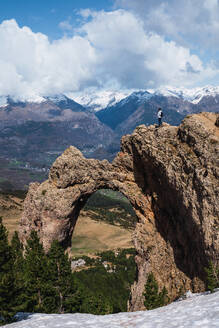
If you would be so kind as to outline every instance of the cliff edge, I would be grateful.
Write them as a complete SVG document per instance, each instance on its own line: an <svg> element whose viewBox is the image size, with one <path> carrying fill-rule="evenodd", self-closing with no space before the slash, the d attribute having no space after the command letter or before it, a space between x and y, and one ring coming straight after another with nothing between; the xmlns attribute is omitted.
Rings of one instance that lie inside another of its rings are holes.
<svg viewBox="0 0 219 328"><path fill-rule="evenodd" d="M66 248L70 248L73 230L80 212L89 197L99 189L105 188L119 191L125 195L131 203L139 220L136 226L133 236L133 241L137 252L136 261L138 268L138 278L132 289L132 296L129 306L130 311L144 309L142 294L148 273L152 271L161 287L165 286L171 299L175 298L181 290L202 291L205 287L205 273L204 268L211 259L215 264L219 259L219 186L218 182L219 172L218 145L219 139L218 114L210 113L202 113L187 116L179 127L170 126L164 123L162 127L158 128L154 126L147 127L143 125L136 128L133 134L124 136L121 141L121 150L112 163L90 159L85 159L79 150L71 146L55 161L50 170L49 179L41 184L37 183L31 184L24 205L24 210L20 225L20 236L24 243L33 228L37 231L45 248L48 249L53 239L59 240Z"/></svg>

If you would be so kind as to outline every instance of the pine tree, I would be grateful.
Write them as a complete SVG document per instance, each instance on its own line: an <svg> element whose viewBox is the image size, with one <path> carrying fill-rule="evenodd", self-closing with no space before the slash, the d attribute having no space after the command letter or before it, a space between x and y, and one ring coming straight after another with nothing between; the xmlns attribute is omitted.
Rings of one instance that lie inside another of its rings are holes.
<svg viewBox="0 0 219 328"><path fill-rule="evenodd" d="M55 303L56 309L55 311L59 313L74 312L79 311L80 307L80 301L79 292L76 287L71 269L71 263L69 259L67 254L65 254L63 247L56 241L54 240L48 253L48 260L49 272L50 280L55 288L56 292Z"/></svg>
<svg viewBox="0 0 219 328"><path fill-rule="evenodd" d="M23 261L23 246L19 238L17 231L15 231L12 237L11 243L12 253L14 264L16 267L16 269L18 269Z"/></svg>
<svg viewBox="0 0 219 328"><path fill-rule="evenodd" d="M19 239L17 231L15 231L11 241L11 247L13 262L14 275L15 279L16 299L16 308L17 312L21 312L25 311L25 309L23 305L24 301L23 296L25 292L24 287L24 264L23 249L23 245Z"/></svg>
<svg viewBox="0 0 219 328"><path fill-rule="evenodd" d="M160 298L159 304L160 302L159 306L161 306L166 305L169 299L167 290L165 286L161 289L163 290L159 293L159 300Z"/></svg>
<svg viewBox="0 0 219 328"><path fill-rule="evenodd" d="M145 296L145 299L144 304L148 311L149 310L154 309L161 306L165 305L167 302L168 297L166 288L164 286L161 292L159 292L158 284L153 274L154 273L149 273L146 284L145 285L145 291L143 295Z"/></svg>
<svg viewBox="0 0 219 328"><path fill-rule="evenodd" d="M47 262L46 256L42 245L36 232L32 230L30 237L27 241L25 256L24 265L24 293L22 297L24 301L24 305L25 311L32 312L46 312L43 306L43 299L45 294L47 294L47 287L49 279L48 271Z"/></svg>
<svg viewBox="0 0 219 328"><path fill-rule="evenodd" d="M8 242L8 236L6 228L2 225L2 218L0 218L0 321L9 322L13 317L16 312L14 308L15 304L15 281L13 271L13 261L11 249Z"/></svg>
<svg viewBox="0 0 219 328"><path fill-rule="evenodd" d="M87 293L85 298L83 300L80 313L81 312L84 313L88 313L92 314L101 315L109 314L113 312L113 305L109 303L112 303L107 298L100 294L92 294Z"/></svg>
<svg viewBox="0 0 219 328"><path fill-rule="evenodd" d="M158 293L158 285L154 277L153 273L150 273L148 276L147 281L145 287L145 293L144 291L145 300L144 304L148 310L153 309L157 307Z"/></svg>
<svg viewBox="0 0 219 328"><path fill-rule="evenodd" d="M219 268L215 266L211 260L209 263L209 265L205 270L207 274L207 287L210 292L213 293L215 288L219 287Z"/></svg>

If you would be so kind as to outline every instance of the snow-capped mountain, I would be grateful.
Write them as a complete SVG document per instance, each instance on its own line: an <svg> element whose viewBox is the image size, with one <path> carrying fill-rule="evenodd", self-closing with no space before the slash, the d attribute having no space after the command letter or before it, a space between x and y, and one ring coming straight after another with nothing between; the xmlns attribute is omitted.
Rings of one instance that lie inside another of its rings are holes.
<svg viewBox="0 0 219 328"><path fill-rule="evenodd" d="M48 156L48 152L61 152L71 145L74 145L88 155L101 146L105 146L111 142L114 137L114 132L107 126L100 122L96 116L78 103L64 95L47 96L37 102L36 101L26 102L21 98L18 100L10 97L2 98L0 112L0 148L2 157L11 158L24 159L31 162L34 161L43 162Z"/></svg>
<svg viewBox="0 0 219 328"><path fill-rule="evenodd" d="M147 101L148 100L153 96L153 94L145 90L138 90L140 91L135 91L131 93L131 94L124 98L120 100L120 105L124 105L130 101L130 100L135 102L140 105ZM107 107L110 107L117 104L116 103L114 104Z"/></svg>
<svg viewBox="0 0 219 328"><path fill-rule="evenodd" d="M57 94L59 95L45 96L37 96L31 97L19 96L0 96L0 107L4 107L12 105L16 106L21 105L25 107L28 103L29 106L36 105L40 105L38 104L44 105L44 103L51 103L52 105L56 105L59 107L64 107L65 109L69 108L69 109L81 111L85 111L85 108L72 99L63 94Z"/></svg>
<svg viewBox="0 0 219 328"><path fill-rule="evenodd" d="M101 90L99 91L94 89L78 93L72 92L64 94L46 96L36 95L38 94L27 96L23 95L17 96L10 96L0 95L0 107L7 106L9 99L16 103L20 102L25 103L42 103L48 101L55 103L60 103L67 104L71 100L72 100L84 107L88 109L96 112L100 110L105 108L114 106L122 101L123 101L123 105L126 102L128 97L135 98L135 101L140 104L146 101L152 97L158 96L169 97L173 97L184 100L196 105L205 97L212 97L214 98L219 97L219 86L207 86L205 87L201 87L189 89L185 88L165 87L157 89L139 90L123 90L119 91L105 90Z"/></svg>
<svg viewBox="0 0 219 328"><path fill-rule="evenodd" d="M118 102L101 110L96 112L96 114L100 121L109 126L120 136L124 134L131 133L136 126L142 124L150 125L151 124L155 124L157 120L156 114L159 107L162 107L164 112L164 121L173 125L178 125L187 114L205 111L215 112L219 111L219 87L210 87L190 89L165 87L160 89L144 91L145 90L137 91L132 93Z"/></svg>
<svg viewBox="0 0 219 328"><path fill-rule="evenodd" d="M203 98L204 97L214 97L219 96L219 86L209 86L205 87L202 87L190 89L183 88L179 88L167 87L154 90L148 90L154 95L161 95L167 97L174 97L183 99L194 104L198 104Z"/></svg>
<svg viewBox="0 0 219 328"><path fill-rule="evenodd" d="M184 109L186 113L187 112L192 112L191 108L186 108L185 106L181 106L182 100L175 97L176 98L162 96L161 94L151 93L147 91L135 91L130 95L123 99L119 102L112 106L109 106L95 113L100 121L109 126L114 130L116 130L120 136L124 134L130 133L137 125L144 124L148 125L156 123L157 120L156 115L158 106L159 107L165 108L165 121L173 125L179 124L182 118L186 115L182 113Z"/></svg>
<svg viewBox="0 0 219 328"><path fill-rule="evenodd" d="M122 327L137 328L156 328L160 327L165 328L190 328L194 327L207 328L219 328L219 291L215 292L214 294L202 295L187 293L187 299L169 304L169 305L148 311L143 311L102 315L80 314L81 313L71 314L23 314L18 315L21 321L13 323L9 325L5 325L5 328L34 328L38 327L45 328L70 328L118 328Z"/></svg>
<svg viewBox="0 0 219 328"><path fill-rule="evenodd" d="M127 90L121 92L117 92L108 90L104 91L93 91L86 93L68 93L67 96L90 110L97 111L114 105L120 101L125 98L130 94L132 93L132 90L127 91Z"/></svg>
<svg viewBox="0 0 219 328"><path fill-rule="evenodd" d="M205 87L200 87L191 89L183 88L165 87L157 89L139 90L123 90L119 92L112 91L108 90L102 91L91 91L80 93L71 93L65 94L70 98L74 100L83 106L87 108L96 112L102 109L114 106L122 101L126 102L128 97L133 97L137 100L139 104L155 96L173 97L187 101L192 104L197 104L205 97L214 97L219 96L219 86L209 86Z"/></svg>

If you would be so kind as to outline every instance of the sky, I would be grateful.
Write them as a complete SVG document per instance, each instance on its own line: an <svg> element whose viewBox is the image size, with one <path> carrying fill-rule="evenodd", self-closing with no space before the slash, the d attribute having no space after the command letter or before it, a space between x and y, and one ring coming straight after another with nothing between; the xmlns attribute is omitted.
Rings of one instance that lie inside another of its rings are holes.
<svg viewBox="0 0 219 328"><path fill-rule="evenodd" d="M100 0L0 0L0 96L10 95L15 97L21 95L31 98L37 95L50 95L73 92L85 93L89 90L105 90L154 89L166 86L189 88L211 85L219 86L219 0Z"/></svg>

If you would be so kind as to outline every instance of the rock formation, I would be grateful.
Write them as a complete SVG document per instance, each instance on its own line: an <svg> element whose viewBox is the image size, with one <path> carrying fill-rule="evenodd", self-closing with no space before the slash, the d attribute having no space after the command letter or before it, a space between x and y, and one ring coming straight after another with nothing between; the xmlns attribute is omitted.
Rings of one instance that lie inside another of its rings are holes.
<svg viewBox="0 0 219 328"><path fill-rule="evenodd" d="M138 126L132 135L124 136L121 141L121 150L111 164L105 160L85 159L80 151L74 147L70 147L55 161L50 170L49 179L41 184L35 183L30 186L24 205L24 210L20 225L20 236L24 242L31 230L35 229L38 233L44 246L47 251L53 239L59 240L66 248L70 248L73 230L80 212L89 197L99 189L105 188L119 191L126 196L131 203L139 220L133 235L133 241L137 252L136 261L138 268L138 279L132 289L132 298L129 305L130 311L144 309L142 294L148 273L152 270L161 288L165 285L172 300L177 296L180 290L187 290L200 291L204 289L205 273L204 268L210 259L214 262L218 260L219 248L219 233L218 202L219 190L218 181L219 173L218 152L219 130L215 123L218 115L211 113L204 113L187 116L179 127L170 126L164 123L162 127L158 128L154 126Z"/></svg>

